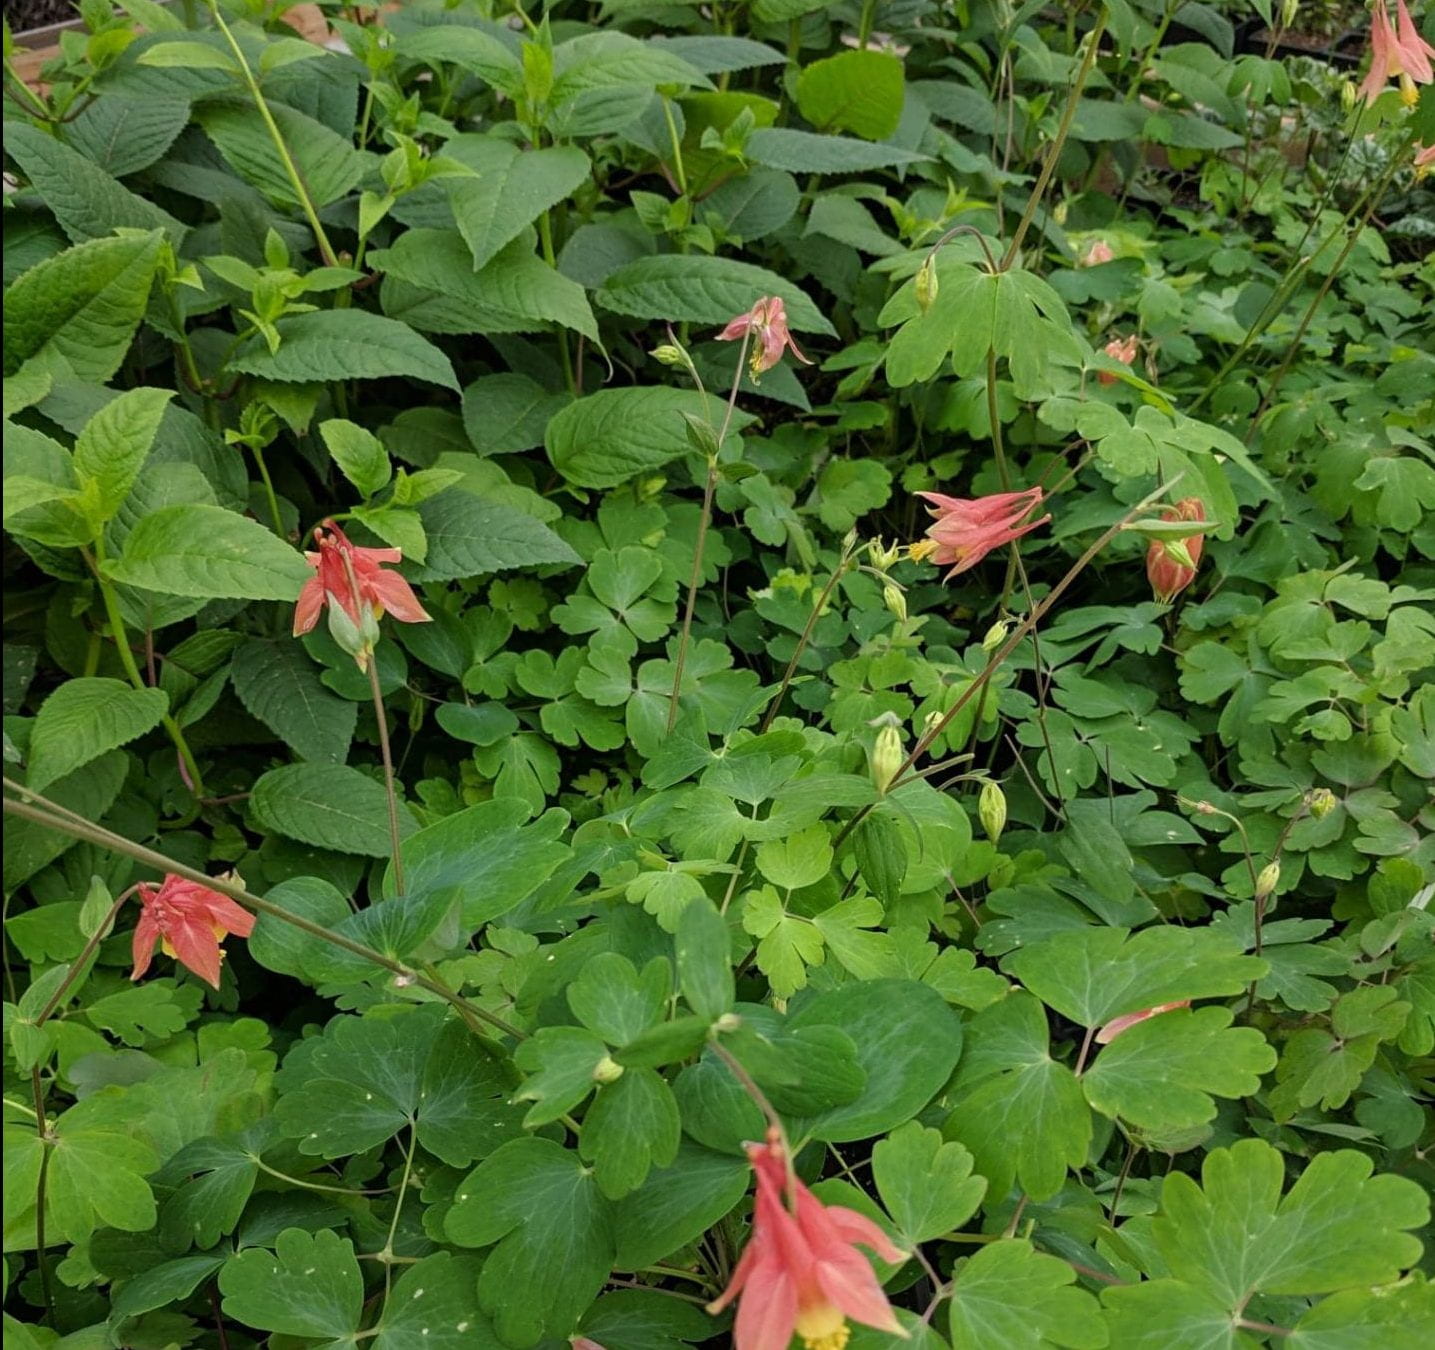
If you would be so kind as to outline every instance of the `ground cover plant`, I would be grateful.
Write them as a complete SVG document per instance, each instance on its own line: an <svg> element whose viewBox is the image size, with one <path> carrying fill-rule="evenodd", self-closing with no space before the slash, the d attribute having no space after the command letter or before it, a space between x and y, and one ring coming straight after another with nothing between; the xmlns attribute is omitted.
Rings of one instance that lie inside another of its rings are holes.
<svg viewBox="0 0 1435 1350"><path fill-rule="evenodd" d="M84 3L39 84L23 84L5 47L5 1339L21 1350L360 1346L386 1350L789 1350L1412 1348L1435 1341L1428 1268L1435 1029L1435 608L1433 15L1403 2L757 0L323 5L334 41L301 40L276 1Z"/></svg>

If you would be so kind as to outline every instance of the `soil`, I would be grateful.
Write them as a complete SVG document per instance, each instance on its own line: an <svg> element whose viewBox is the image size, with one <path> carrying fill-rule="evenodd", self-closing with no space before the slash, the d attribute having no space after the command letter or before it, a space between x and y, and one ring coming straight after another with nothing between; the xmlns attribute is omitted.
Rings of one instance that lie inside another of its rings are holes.
<svg viewBox="0 0 1435 1350"><path fill-rule="evenodd" d="M70 0L4 0L0 7L13 32L18 34L37 28L78 18L78 7Z"/></svg>

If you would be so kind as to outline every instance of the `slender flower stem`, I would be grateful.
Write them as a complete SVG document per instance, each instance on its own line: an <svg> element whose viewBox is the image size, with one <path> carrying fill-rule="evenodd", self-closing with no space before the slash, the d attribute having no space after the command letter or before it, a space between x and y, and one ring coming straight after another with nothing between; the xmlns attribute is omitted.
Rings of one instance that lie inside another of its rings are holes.
<svg viewBox="0 0 1435 1350"><path fill-rule="evenodd" d="M796 1177L792 1150L781 1118L764 1092L737 1058L714 1036L709 1041L709 1046L718 1059L725 1065L751 1100L759 1107L767 1121L769 1128L778 1135L785 1159L789 1202L795 1209L796 1201Z"/></svg>
<svg viewBox="0 0 1435 1350"><path fill-rule="evenodd" d="M465 999L439 981L376 950L296 914L225 879L206 874L94 824L4 776L4 786L25 800L5 796L3 803L4 812L127 856L153 869L180 876L226 896L254 912L272 918L393 973L400 986L416 986L444 1000L462 1014L466 1014L515 1039L526 1039L527 1033L484 1008ZM481 1043L499 1059L507 1057L504 1048L485 1039Z"/></svg>
<svg viewBox="0 0 1435 1350"><path fill-rule="evenodd" d="M396 783L387 724L387 715L379 679L376 656L371 652L366 665L376 721L382 763L384 771L390 840L392 870L397 894L403 896L406 891L401 852L401 834Z"/></svg>
<svg viewBox="0 0 1435 1350"><path fill-rule="evenodd" d="M1371 220L1400 162L1400 156L1393 156L1390 167L1368 194L1368 204L1358 224L1350 230L1344 245L1308 306L1287 346L1283 359L1264 392L1261 402L1253 418L1246 438L1249 443L1292 365L1318 309L1335 282L1343 265Z"/></svg>
<svg viewBox="0 0 1435 1350"><path fill-rule="evenodd" d="M1023 214L1000 265L1000 270L1007 271L1015 264L1023 242L1054 174L1072 125L1083 89L1095 63L1108 15L1105 5L1087 37L1087 50L1067 99L1057 133L1024 209Z"/></svg>
<svg viewBox="0 0 1435 1350"><path fill-rule="evenodd" d="M274 532L281 539L287 539L286 533L275 490L263 452L257 444L251 447L254 459L260 475Z"/></svg>
<svg viewBox="0 0 1435 1350"><path fill-rule="evenodd" d="M150 688L141 673L129 643L128 635L115 590L102 571L104 556L102 539L96 539L93 553L86 549L80 550L95 577L115 645L122 665L135 688L141 690ZM177 721L167 711L161 721L179 756L186 783L197 800L205 797L203 782L197 762Z"/></svg>
<svg viewBox="0 0 1435 1350"><path fill-rule="evenodd" d="M707 535L710 527L717 477L717 456L731 423L750 340L750 333L744 333L722 427L715 434L716 448L707 455L704 495L699 521L679 643L674 664L674 679L666 721L666 729L670 734L677 720L681 687L689 644L697 594L701 581ZM690 371L707 408L706 392L695 368L689 366Z"/></svg>
<svg viewBox="0 0 1435 1350"><path fill-rule="evenodd" d="M44 1302L49 1320L53 1322L55 1313L54 1296L47 1250L46 1216L48 1169L54 1139L49 1128L44 1109L44 1092L39 1067L31 1068L31 1082L37 1132L42 1148L36 1184L35 1205L35 1221L36 1259Z"/></svg>
<svg viewBox="0 0 1435 1350"><path fill-rule="evenodd" d="M901 785L930 746L960 714L968 702L980 693L1016 648L1045 617L1080 575L1117 535L1154 503L1171 492L1181 479L1179 474L1169 482L1146 496L1103 532L1056 583L1046 597L1035 605L1002 645L990 657L987 664L962 693L946 713L922 734L889 785L889 792ZM871 805L859 809L844 825L833 842L836 849L870 811Z"/></svg>
<svg viewBox="0 0 1435 1350"><path fill-rule="evenodd" d="M32 1023L37 1029L48 1020L67 997L71 989L86 972L91 959L101 943L108 936L121 909L139 887L131 885L117 897L98 928L88 939L61 982Z"/></svg>
<svg viewBox="0 0 1435 1350"><path fill-rule="evenodd" d="M338 266L338 257L319 219L314 202L240 45L219 10L215 0L208 0L211 17L226 39L254 102L264 122L299 204L307 219L325 265Z"/></svg>
<svg viewBox="0 0 1435 1350"><path fill-rule="evenodd" d="M396 1194L394 1209L385 1244L379 1255L384 1267L385 1298L387 1302L390 1292L394 1252L393 1245L409 1187L416 1148L416 1125L411 1124L402 1174Z"/></svg>
<svg viewBox="0 0 1435 1350"><path fill-rule="evenodd" d="M779 711L803 655L838 583L847 570L855 545L845 546L837 564L812 609L775 694L760 725L759 735L769 730Z"/></svg>

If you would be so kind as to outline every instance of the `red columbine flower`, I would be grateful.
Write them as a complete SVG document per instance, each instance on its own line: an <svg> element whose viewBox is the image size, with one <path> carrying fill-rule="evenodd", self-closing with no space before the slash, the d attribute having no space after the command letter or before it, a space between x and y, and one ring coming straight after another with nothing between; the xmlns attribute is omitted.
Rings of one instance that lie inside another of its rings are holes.
<svg viewBox="0 0 1435 1350"><path fill-rule="evenodd" d="M976 499L959 499L932 492L920 492L915 494L933 504L928 508L935 519L924 540L910 547L908 556L917 561L928 559L938 565L953 565L947 579L971 568L995 548L1023 536L1051 519L1050 513L1022 524L1025 517L1041 504L1044 494L1039 486L1024 491L992 494Z"/></svg>
<svg viewBox="0 0 1435 1350"><path fill-rule="evenodd" d="M1177 542L1183 547L1190 561L1190 565L1171 554L1171 544L1156 540L1149 545L1147 556L1147 574L1156 599L1167 605L1194 580L1204 545L1204 534L1195 534ZM1161 520L1195 522L1206 520L1201 498L1191 497L1182 500L1162 513Z"/></svg>
<svg viewBox="0 0 1435 1350"><path fill-rule="evenodd" d="M1360 88L1367 103L1373 102L1382 94L1390 77L1398 77L1403 101L1412 106L1418 97L1417 85L1431 83L1435 76L1432 60L1435 50L1422 38L1411 17L1405 0L1397 0L1397 22L1392 25L1386 0L1374 0L1370 42L1371 66Z"/></svg>
<svg viewBox="0 0 1435 1350"><path fill-rule="evenodd" d="M763 1144L748 1144L747 1151L757 1176L752 1235L727 1288L707 1309L714 1314L741 1297L734 1329L734 1350L787 1350L795 1333L808 1350L843 1350L849 1337L847 1318L906 1339L871 1265L853 1244L867 1246L886 1262L898 1262L906 1257L870 1219L848 1208L823 1205L805 1185L790 1175L788 1152L775 1128Z"/></svg>
<svg viewBox="0 0 1435 1350"><path fill-rule="evenodd" d="M721 341L739 340L751 333L752 337L749 354L749 368L755 384L762 373L776 366L781 360L784 350L789 350L803 364L813 364L798 347L789 332L784 303L780 297L763 297L756 302L750 311L731 320L717 337Z"/></svg>
<svg viewBox="0 0 1435 1350"><path fill-rule="evenodd" d="M133 935L133 980L138 980L150 967L157 937L163 951L218 989L223 956L220 940L230 932L247 939L254 928L254 916L223 894L170 873L159 886L140 884L137 889L142 911Z"/></svg>
<svg viewBox="0 0 1435 1350"><path fill-rule="evenodd" d="M1139 339L1133 334L1124 339L1113 339L1106 344L1103 350L1107 356L1128 366L1133 364L1139 352ZM1097 375L1098 381L1104 385L1116 384L1117 376L1107 371L1099 371Z"/></svg>
<svg viewBox="0 0 1435 1350"><path fill-rule="evenodd" d="M352 654L363 670L378 638L377 622L387 610L400 622L411 623L430 621L409 583L400 575L383 567L403 560L398 548L366 548L353 545L333 520L327 520L313 531L319 550L304 555L317 574L302 587L295 609L293 632L296 637L313 629L327 601L331 632L341 647Z"/></svg>
<svg viewBox="0 0 1435 1350"><path fill-rule="evenodd" d="M1098 238L1079 259L1080 264L1087 267L1100 265L1114 260L1115 256L1114 252L1105 240Z"/></svg>
<svg viewBox="0 0 1435 1350"><path fill-rule="evenodd" d="M1159 1005L1117 1017L1100 1028L1095 1037L1096 1042L1103 1045L1108 1044L1133 1026L1162 1014L1181 1008L1187 1008L1191 1005L1189 998Z"/></svg>

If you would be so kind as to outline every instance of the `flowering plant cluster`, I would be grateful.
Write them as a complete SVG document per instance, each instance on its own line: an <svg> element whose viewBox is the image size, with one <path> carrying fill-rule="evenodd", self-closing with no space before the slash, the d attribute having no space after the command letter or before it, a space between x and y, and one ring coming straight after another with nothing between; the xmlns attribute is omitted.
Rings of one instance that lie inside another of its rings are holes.
<svg viewBox="0 0 1435 1350"><path fill-rule="evenodd" d="M1052 6L912 0L369 5L86 0L47 56L5 30L5 1327L20 1350L717 1350L1423 1349L1435 1336L1430 1225L1435 984L1435 266L1435 15L1410 0L1089 0Z"/></svg>

